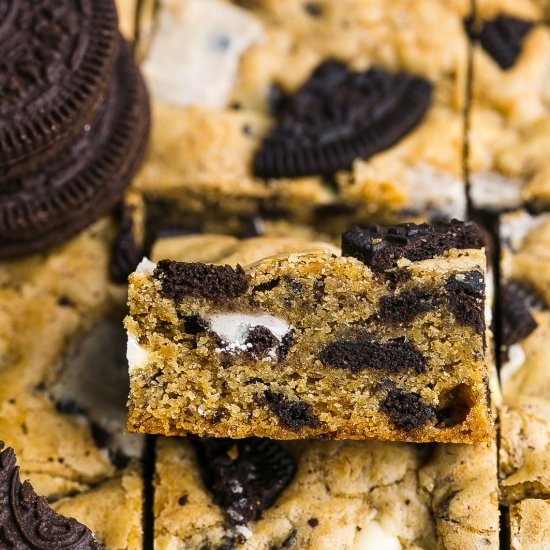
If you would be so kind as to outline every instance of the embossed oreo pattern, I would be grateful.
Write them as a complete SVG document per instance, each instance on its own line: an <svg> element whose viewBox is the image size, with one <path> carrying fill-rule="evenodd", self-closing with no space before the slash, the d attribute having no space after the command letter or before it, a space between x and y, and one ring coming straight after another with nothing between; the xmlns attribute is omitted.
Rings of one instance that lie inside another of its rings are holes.
<svg viewBox="0 0 550 550"><path fill-rule="evenodd" d="M28 481L21 483L15 455L12 448L8 448L2 451L4 443L0 441L0 548L7 548L15 550L101 550L102 546L96 542L91 531L74 519L61 516L52 510L45 499L36 495L34 490Z"/></svg>
<svg viewBox="0 0 550 550"><path fill-rule="evenodd" d="M320 174L328 175L342 169L349 169L356 158L367 158L389 147L401 139L421 121L431 101L432 87L428 80L403 73L391 74L381 69L372 69L365 72L351 72L339 61L330 60L321 64L284 109L277 126L267 136L255 158L254 169L256 175L263 178L297 177Z"/></svg>
<svg viewBox="0 0 550 550"><path fill-rule="evenodd" d="M141 162L147 141L149 126L149 108L145 86L133 59L129 45L122 43L116 75L112 82L106 102L94 124L75 141L69 150L64 152L38 172L0 185L0 257L29 253L62 242L110 210L119 199Z"/></svg>
<svg viewBox="0 0 550 550"><path fill-rule="evenodd" d="M229 522L233 524L245 524L258 518L262 511L271 506L292 480L296 467L295 462L280 443L268 439L252 438L240 440L205 438L194 440L203 471L204 482L214 495L214 501L225 509Z"/></svg>
<svg viewBox="0 0 550 550"><path fill-rule="evenodd" d="M0 11L0 181L28 173L42 165L66 146L85 124L93 119L99 108L114 67L119 44L116 11L112 0L42 0L38 2L30 0L4 0Z"/></svg>

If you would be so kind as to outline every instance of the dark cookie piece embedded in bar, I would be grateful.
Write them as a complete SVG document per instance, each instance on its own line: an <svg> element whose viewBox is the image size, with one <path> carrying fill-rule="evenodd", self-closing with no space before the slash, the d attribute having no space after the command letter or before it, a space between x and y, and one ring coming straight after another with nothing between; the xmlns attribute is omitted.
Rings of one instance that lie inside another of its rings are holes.
<svg viewBox="0 0 550 550"><path fill-rule="evenodd" d="M438 297L428 290L417 287L392 296L384 296L380 299L378 316L381 321L396 324L407 323L413 320L416 316L434 309L438 304Z"/></svg>
<svg viewBox="0 0 550 550"><path fill-rule="evenodd" d="M426 358L409 342L402 337L393 339L383 342L374 340L367 336L354 340L343 340L330 343L319 353L319 358L324 364L334 368L347 369L354 373L367 369L371 369L395 373L411 371L420 374L426 370Z"/></svg>
<svg viewBox="0 0 550 550"><path fill-rule="evenodd" d="M451 275L445 284L449 302L449 309L459 324L471 326L479 334L484 335L485 331L484 301L485 297L485 283L483 274L479 271L470 271Z"/></svg>
<svg viewBox="0 0 550 550"><path fill-rule="evenodd" d="M375 272L382 272L395 266L397 260L404 258L414 261L429 259L441 255L446 251L452 249L479 249L485 246L482 233L474 222L452 220L448 222L433 223L434 225L406 223L388 227L372 226L366 228L354 227L342 235L342 255L358 258Z"/></svg>
<svg viewBox="0 0 550 550"><path fill-rule="evenodd" d="M249 282L240 264L235 269L228 265L220 266L193 262L189 263L170 260L160 260L155 268L153 276L162 282L162 292L164 296L179 302L186 296L201 297L210 299L233 298L244 294L248 288Z"/></svg>
<svg viewBox="0 0 550 550"><path fill-rule="evenodd" d="M501 287L500 295L501 315L501 341L504 357L506 359L509 347L527 337L537 328L537 324L530 312L522 296L519 288L513 284L506 284Z"/></svg>
<svg viewBox="0 0 550 550"><path fill-rule="evenodd" d="M313 413L313 409L310 404L300 401L291 400L281 393L275 392L269 389L264 391L264 395L258 399L259 402L266 404L271 411L276 415L283 426L291 431L298 432L305 428L320 428L320 421Z"/></svg>
<svg viewBox="0 0 550 550"><path fill-rule="evenodd" d="M129 276L134 270L144 255L144 250L142 245L136 241L134 222L130 206L121 205L121 211L117 235L113 243L109 268L109 273L112 281L118 284L126 284Z"/></svg>
<svg viewBox="0 0 550 550"><path fill-rule="evenodd" d="M321 174L328 175L343 169L349 169L356 158L366 159L396 143L413 129L423 118L431 101L432 85L424 78L411 76L405 73L391 74L381 69L373 69L363 72L350 72L344 63L329 59L317 67L310 78L289 102L282 114L276 127L267 135L254 160L254 171L257 176L264 178L296 177Z"/></svg>
<svg viewBox="0 0 550 550"><path fill-rule="evenodd" d="M278 338L266 327L261 325L257 325L248 332L245 344L248 348L247 353L252 354L255 358L260 359L267 356L270 352L275 356L280 344Z"/></svg>
<svg viewBox="0 0 550 550"><path fill-rule="evenodd" d="M206 438L200 439L193 439L198 453L206 486L212 491L215 503L223 507L230 522L237 525L246 523L258 519L262 511L270 507L286 488L294 476L296 467L294 461L279 443L268 439L252 438L239 440Z"/></svg>
<svg viewBox="0 0 550 550"><path fill-rule="evenodd" d="M99 109L114 68L119 45L118 24L115 6L112 0L37 2L30 0L3 2L0 12L0 57L2 64L0 75L0 182L27 175L43 166L71 143L87 124L91 124Z"/></svg>
<svg viewBox="0 0 550 550"><path fill-rule="evenodd" d="M62 242L110 211L121 198L122 194L141 163L147 142L149 129L149 105L145 85L133 58L130 46L121 40L121 46L115 74L111 82L105 102L93 123L66 149L39 171L0 185L0 258L40 251Z"/></svg>
<svg viewBox="0 0 550 550"><path fill-rule="evenodd" d="M45 499L37 495L28 481L21 483L15 455L13 449L7 448L3 450L4 444L0 440L0 548L21 550L28 549L44 550L48 549L65 550L101 550L102 546L97 543L91 531L75 519L63 517L52 510Z"/></svg>
<svg viewBox="0 0 550 550"><path fill-rule="evenodd" d="M419 394L412 392L407 392L395 386L388 387L386 395L380 403L380 410L386 414L394 425L399 428L406 431L412 431L423 427L435 418L435 410L433 406L423 403Z"/></svg>
<svg viewBox="0 0 550 550"><path fill-rule="evenodd" d="M512 67L521 53L523 46L523 42L526 36L535 24L532 21L501 15L491 20L485 21L478 37L482 46L502 69L506 70Z"/></svg>

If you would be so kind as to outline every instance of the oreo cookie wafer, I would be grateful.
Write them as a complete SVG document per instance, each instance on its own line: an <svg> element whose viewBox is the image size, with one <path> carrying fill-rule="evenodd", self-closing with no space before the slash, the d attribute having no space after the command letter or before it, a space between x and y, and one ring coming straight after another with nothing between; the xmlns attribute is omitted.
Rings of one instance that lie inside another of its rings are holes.
<svg viewBox="0 0 550 550"><path fill-rule="evenodd" d="M32 174L0 184L0 257L14 256L37 251L64 241L110 210L116 203L141 162L146 144L149 126L149 105L145 86L128 45L121 39L121 47L114 77L110 84L106 100L94 122L85 128L84 132L74 140L73 144L40 170Z"/></svg>
<svg viewBox="0 0 550 550"><path fill-rule="evenodd" d="M0 3L0 182L6 182L14 178L26 175L43 166L71 143L84 127L94 121L101 106L115 66L119 46L117 14L113 0L7 0Z"/></svg>
<svg viewBox="0 0 550 550"><path fill-rule="evenodd" d="M267 136L255 157L254 170L256 175L263 178L297 177L320 174L329 175L339 170L349 169L356 158L366 159L396 143L418 125L424 116L430 104L433 86L426 78L411 76L405 73L392 74L380 69L373 69L363 72L352 72L341 61L329 60L321 64L297 93L283 112L278 124Z"/></svg>

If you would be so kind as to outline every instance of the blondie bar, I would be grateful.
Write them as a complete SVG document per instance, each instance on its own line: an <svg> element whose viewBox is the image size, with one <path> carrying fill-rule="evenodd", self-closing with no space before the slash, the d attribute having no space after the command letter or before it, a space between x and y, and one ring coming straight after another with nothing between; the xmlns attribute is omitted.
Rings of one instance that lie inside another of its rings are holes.
<svg viewBox="0 0 550 550"><path fill-rule="evenodd" d="M543 548L547 548L550 544L550 501L541 499L526 499L510 507L509 518L510 540L510 546L511 550L539 550Z"/></svg>
<svg viewBox="0 0 550 550"><path fill-rule="evenodd" d="M462 20L469 12L469 1L422 0L311 2L278 1L232 2L221 0L162 0L153 23L146 23L143 68L153 95L153 132L147 161L134 182L135 188L180 218L200 226L212 219L240 219L257 215L287 219L342 231L352 222L383 221L390 223L416 215L439 218L464 217L466 201L463 170L464 120L468 41Z"/></svg>
<svg viewBox="0 0 550 550"><path fill-rule="evenodd" d="M550 214L534 216L524 211L519 211L502 216L501 223L502 257L501 266L501 277L504 283L501 301L502 319L501 332L503 363L500 373L504 402L500 415L501 431L500 466L500 478L503 502L510 504L531 497L546 497L550 492L550 372L547 359L550 339L550 259L548 255L548 244L550 240Z"/></svg>
<svg viewBox="0 0 550 550"><path fill-rule="evenodd" d="M0 262L0 313L2 320L0 335L0 433L2 438L17 454L22 479L29 479L38 494L46 497L53 508L88 525L106 550L137 550L141 548L143 483L141 475L142 437L125 433L128 380L125 358L125 336L121 326L121 312L124 302L109 290L108 266L115 237L114 224L105 218L65 244L43 255L36 255Z"/></svg>
<svg viewBox="0 0 550 550"><path fill-rule="evenodd" d="M188 434L233 437L264 436L282 439L308 438L363 439L367 438L462 442L487 441L491 430L485 312L485 257L479 232L474 224L455 221L433 226L408 224L387 228L354 229L343 235L343 256L324 250L285 254L260 260L242 268L238 254L207 263L162 260L155 264L145 260L130 278L130 315L126 320L130 377L129 430L145 433Z"/></svg>
<svg viewBox="0 0 550 550"><path fill-rule="evenodd" d="M183 439L162 437L157 439L154 516L155 549L162 550L241 547L245 550L264 550L278 548L313 550L383 549L388 550L479 548L498 549L498 500L495 446L440 445L425 446L383 442L280 442L252 438L243 440Z"/></svg>
<svg viewBox="0 0 550 550"><path fill-rule="evenodd" d="M550 56L550 27L543 23L540 9L530 0L507 1L497 0L478 0L476 10L476 18L471 28L473 55L472 95L469 125L468 167L470 175L470 192L473 205L480 209L495 211L509 210L524 205L537 209L547 209L550 204L550 174L546 157L550 124L550 111L547 100L548 76L546 69Z"/></svg>

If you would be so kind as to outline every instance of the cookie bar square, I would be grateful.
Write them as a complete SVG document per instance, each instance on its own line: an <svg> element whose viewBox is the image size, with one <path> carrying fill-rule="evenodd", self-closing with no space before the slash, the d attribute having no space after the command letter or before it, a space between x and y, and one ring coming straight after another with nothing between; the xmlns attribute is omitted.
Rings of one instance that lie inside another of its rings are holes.
<svg viewBox="0 0 550 550"><path fill-rule="evenodd" d="M462 21L469 13L469 1L399 0L389 3L381 0L301 3L291 1L229 2L218 0L163 0L159 5L155 24L145 23L146 44L142 66L153 95L153 132L147 160L134 183L135 188L184 219L200 224L212 219L260 215L331 227L333 234L350 226L350 222L393 222L416 215L438 218L464 217L466 201L463 168L464 120L468 41ZM305 103L311 116L303 117Z"/></svg>
<svg viewBox="0 0 550 550"><path fill-rule="evenodd" d="M130 314L127 319L130 390L128 429L132 431L170 435L194 434L224 437L264 436L280 439L326 438L345 439L390 439L412 441L476 442L489 440L491 416L488 392L488 358L485 313L485 258L481 236L473 223L454 221L433 226L406 224L388 228L354 229L343 235L343 256L329 244L322 249L272 256L241 267L238 254L212 263L161 261L155 264L145 260L130 278L129 298Z"/></svg>
<svg viewBox="0 0 550 550"><path fill-rule="evenodd" d="M143 482L140 468L131 466L119 474L84 493L67 497L52 503L52 508L62 515L74 518L88 527L105 550L141 550L143 546L143 515L142 511L143 503Z"/></svg>
<svg viewBox="0 0 550 550"><path fill-rule="evenodd" d="M544 214L536 216L522 210L502 216L500 230L502 251L501 272L503 287L501 294L501 315L502 365L500 373L504 404L500 414L501 442L499 471L503 502L510 504L526 498L546 496L550 491L550 372L547 358L550 339L550 284L548 246L550 239L550 214Z"/></svg>
<svg viewBox="0 0 550 550"><path fill-rule="evenodd" d="M38 494L47 498L50 505L63 514L77 518L92 529L97 540L105 550L136 550L141 547L142 513L142 480L140 463L143 451L143 437L125 433L128 380L124 357L126 340L121 321L124 300L117 303L109 290L108 265L115 233L112 220L103 219L63 245L44 254L24 257L0 263L0 436L17 454L21 478L30 482ZM12 538L5 546L5 510L0 506L0 548L13 547ZM62 527L57 523L48 533L54 534ZM64 545L54 541L47 547L58 548Z"/></svg>
<svg viewBox="0 0 550 550"><path fill-rule="evenodd" d="M547 209L550 204L550 178L545 153L548 149L550 114L547 98L548 78L546 68L550 59L550 27L543 22L540 8L530 0L507 1L501 0L481 0L476 3L476 17L470 31L473 47L472 91L469 126L468 166L470 177L470 191L472 202L477 208L496 212L513 209L525 205L537 209Z"/></svg>
<svg viewBox="0 0 550 550"><path fill-rule="evenodd" d="M510 544L511 550L538 550L550 546L550 501L541 499L526 499L510 507L509 516Z"/></svg>
<svg viewBox="0 0 550 550"><path fill-rule="evenodd" d="M235 545L248 549L292 548L304 550L366 548L391 550L421 548L498 548L498 526L499 520L495 446L445 445L421 446L383 442L280 442L264 439L222 440L161 437L157 439L154 515L155 548L159 550L213 548Z"/></svg>

